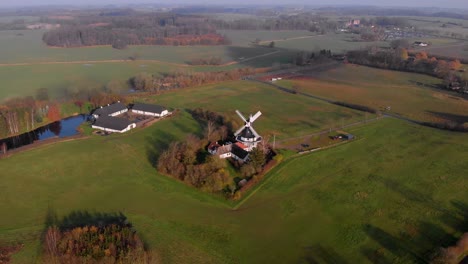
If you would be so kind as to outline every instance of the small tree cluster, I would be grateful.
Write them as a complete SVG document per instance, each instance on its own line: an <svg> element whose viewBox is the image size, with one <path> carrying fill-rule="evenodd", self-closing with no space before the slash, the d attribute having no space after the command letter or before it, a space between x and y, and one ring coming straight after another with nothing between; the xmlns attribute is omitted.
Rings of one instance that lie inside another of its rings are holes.
<svg viewBox="0 0 468 264"><path fill-rule="evenodd" d="M226 162L215 156L210 155L203 149L207 141L203 140L192 135L189 135L184 142L175 142L171 143L168 149L161 154L158 160L157 167L159 172L169 175L190 185L208 192L220 192L225 189L228 185L232 184L232 180L229 175L226 169Z"/></svg>

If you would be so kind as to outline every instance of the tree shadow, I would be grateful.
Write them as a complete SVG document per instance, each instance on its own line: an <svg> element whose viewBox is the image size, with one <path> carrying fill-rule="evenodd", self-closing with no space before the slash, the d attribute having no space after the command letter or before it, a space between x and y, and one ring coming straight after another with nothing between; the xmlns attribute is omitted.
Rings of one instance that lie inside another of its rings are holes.
<svg viewBox="0 0 468 264"><path fill-rule="evenodd" d="M157 161L162 153L164 151L169 148L170 143L176 140L176 139L173 135L163 131L158 131L157 135L148 136L146 139L147 142L146 147L146 152L148 161L154 166L157 164Z"/></svg>
<svg viewBox="0 0 468 264"><path fill-rule="evenodd" d="M252 67L271 67L273 63L280 63L285 64L293 62L293 56L300 51L296 50L292 50L281 48L257 47L259 46L251 47L228 46L226 49L227 50L227 54L232 60L237 61L240 65Z"/></svg>
<svg viewBox="0 0 468 264"><path fill-rule="evenodd" d="M425 111L428 113L438 118L441 118L450 121L460 124L467 123L468 121L468 115L460 115L448 113L433 111Z"/></svg>
<svg viewBox="0 0 468 264"><path fill-rule="evenodd" d="M69 230L78 227L91 226L95 226L99 228L114 224L120 226L132 227L132 225L127 221L127 217L121 212L116 213L112 213L90 212L85 210L83 211L74 211L69 214L59 221L57 225L61 230Z"/></svg>
<svg viewBox="0 0 468 264"><path fill-rule="evenodd" d="M333 248L329 248L329 247L326 248L320 245L315 245L313 246L307 247L306 246L304 254L305 253L304 259L306 263L313 264L323 263L338 264L344 264L348 263L348 261L337 253Z"/></svg>
<svg viewBox="0 0 468 264"><path fill-rule="evenodd" d="M381 246L396 256L402 257L406 257L410 258L414 262L426 262L420 256L411 250L411 245L407 240L398 238L398 237L392 235L378 227L371 225L367 225L364 229L368 236L376 242ZM373 256L369 256L369 252L367 250L364 253L368 258ZM382 263L388 263L388 260L384 259Z"/></svg>
<svg viewBox="0 0 468 264"><path fill-rule="evenodd" d="M461 232L466 232L468 229L468 204L465 203L461 201L456 200L452 200L451 203L455 210L455 212L453 213L447 213L443 215L441 220L446 224L452 228Z"/></svg>

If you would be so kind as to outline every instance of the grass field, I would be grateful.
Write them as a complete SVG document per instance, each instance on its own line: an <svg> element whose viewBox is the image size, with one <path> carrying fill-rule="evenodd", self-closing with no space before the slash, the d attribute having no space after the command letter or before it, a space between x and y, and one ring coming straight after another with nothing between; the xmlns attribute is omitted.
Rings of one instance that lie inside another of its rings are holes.
<svg viewBox="0 0 468 264"><path fill-rule="evenodd" d="M47 47L42 41L42 36L45 30L22 30L18 31L0 31L0 40L3 52L0 55L0 63L31 63L55 61L60 61L113 60L124 60L130 57L147 60L157 60L165 62L184 64L195 58L218 57L222 58L222 62L228 62L236 60L240 57L251 57L264 54L270 52L270 49L262 48L249 48L237 49L232 46L130 46L126 49L122 50L118 50L108 46L76 48L55 48Z"/></svg>
<svg viewBox="0 0 468 264"><path fill-rule="evenodd" d="M338 68L318 73L313 73L310 77L292 80L284 80L278 83L287 87L297 86L300 91L340 101L364 105L381 110L388 106L392 107L390 112L399 114L415 120L434 122L451 120L459 122L468 122L468 99L460 94L450 93L436 89L418 86L417 82L429 85L441 84L441 80L424 75L376 69L353 65L344 65Z"/></svg>
<svg viewBox="0 0 468 264"><path fill-rule="evenodd" d="M227 83L212 85L204 87L187 89L179 92L172 92L147 99L173 108L188 109L203 108L218 111L240 126L242 122L235 113L236 108L247 115L260 111L264 114L255 124L256 129L266 135L276 134L277 139L304 135L330 128L335 127L342 122L349 123L365 119L364 113L322 102L317 100L283 92L263 84L247 81L235 81Z"/></svg>
<svg viewBox="0 0 468 264"><path fill-rule="evenodd" d="M42 229L47 208L52 208L61 216L75 210L102 212L122 211L129 219L163 263L311 263L370 263L407 263L424 262L435 248L453 243L463 230L468 198L464 173L468 168L464 158L467 154L466 135L438 131L388 119L350 131L362 139L336 148L288 160L270 173L261 188L237 210L231 210L232 203L200 192L156 173L147 158L148 149L152 149L159 153L165 144L190 132L200 132L198 125L185 113L174 118L162 121L145 130L136 130L127 134L61 143L22 153L0 161L2 176L0 198L0 209L6 213L0 220L0 241L24 241L25 248L16 255L14 263L31 263L37 261L39 249L38 234Z"/></svg>
<svg viewBox="0 0 468 264"><path fill-rule="evenodd" d="M277 42L275 46L280 48L296 50L316 51L322 49L329 49L335 53L343 53L350 50L364 48L373 45L385 47L389 45L388 42L358 42L352 40L353 36L352 34L338 33L330 33L325 35L318 35L306 38L294 39L282 41Z"/></svg>
<svg viewBox="0 0 468 264"><path fill-rule="evenodd" d="M89 89L103 87L111 80L120 81L123 87L127 86L125 83L129 78L141 72L147 72L151 74L173 71L177 69L192 71L229 69L233 66L223 68L207 67L197 67L183 68L163 63L145 62L137 61L135 62L109 63L99 63L63 64L41 65L7 66L0 67L0 77L2 81L0 92L0 101L9 98L17 96L34 95L36 90L44 87L48 89L52 97L58 97L62 96L65 89L73 91L83 88Z"/></svg>

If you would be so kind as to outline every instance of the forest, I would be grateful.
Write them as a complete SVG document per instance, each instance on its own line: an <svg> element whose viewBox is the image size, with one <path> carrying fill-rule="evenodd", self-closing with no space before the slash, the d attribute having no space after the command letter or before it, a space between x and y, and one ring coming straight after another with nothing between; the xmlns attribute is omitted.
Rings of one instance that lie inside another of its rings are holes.
<svg viewBox="0 0 468 264"><path fill-rule="evenodd" d="M41 23L52 24L59 24L60 27L44 33L43 40L48 46L65 47L75 47L99 45L111 45L115 48L120 49L124 48L128 45L171 45L175 46L200 45L223 45L231 43L228 38L217 33L215 27L205 22L204 18L199 16L179 15L168 13L134 13L133 11L129 13L124 12L112 13L102 13L98 15L77 16L72 19L62 19L47 17L40 18Z"/></svg>

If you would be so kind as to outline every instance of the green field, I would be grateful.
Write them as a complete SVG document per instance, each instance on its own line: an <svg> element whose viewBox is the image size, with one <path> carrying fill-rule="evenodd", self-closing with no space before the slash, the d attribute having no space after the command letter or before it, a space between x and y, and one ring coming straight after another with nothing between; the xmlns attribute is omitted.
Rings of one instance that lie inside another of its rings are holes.
<svg viewBox="0 0 468 264"><path fill-rule="evenodd" d="M425 85L437 85L442 83L440 79L418 74L376 69L357 65L344 65L338 68L322 72L312 73L309 77L292 80L283 80L278 83L287 87L296 87L303 92L340 101L369 106L375 109L382 110L388 106L392 107L391 112L416 120L432 122L451 121L462 122L468 119L466 115L468 108L468 100L466 96L437 89L421 86L416 83L421 83Z"/></svg>
<svg viewBox="0 0 468 264"><path fill-rule="evenodd" d="M158 123L149 128L124 134L61 143L22 153L0 161L2 176L0 198L0 209L6 213L0 220L0 241L19 241L25 243L24 249L14 257L14 263L31 263L37 261L39 252L38 235L42 229L47 208L53 208L61 217L75 210L98 212L122 211L129 218L155 255L164 263L307 263L313 260L317 263L366 263L384 260L388 263L406 263L423 262L435 248L453 243L463 230L460 229L467 206L465 173L468 168L464 158L468 155L466 135L444 132L389 119L351 130L360 140L332 149L288 160L271 172L259 190L237 210L232 210L232 203L196 190L158 174L148 159L148 151L160 153L166 144L189 133L200 133L200 128L186 113Z"/></svg>
<svg viewBox="0 0 468 264"><path fill-rule="evenodd" d="M237 49L233 46L130 46L126 49L122 50L118 50L108 46L76 48L57 48L47 47L42 41L42 36L45 30L21 30L17 31L0 31L0 41L2 44L2 52L0 55L0 64L9 63L31 63L57 61L65 62L72 61L86 61L90 60L94 61L105 60L125 60L132 56L142 60L157 60L165 62L184 64L190 61L191 59L211 57L218 57L222 58L223 62L230 62L236 60L240 57L251 57L271 52L271 50L266 48L247 48Z"/></svg>
<svg viewBox="0 0 468 264"><path fill-rule="evenodd" d="M348 33L328 33L330 34L312 36L307 38L295 39L288 40L276 42L276 47L287 49L302 50L311 51L315 51L323 49L329 49L335 53L343 53L347 51L356 49L365 48L369 46L375 46L384 47L388 46L388 42L371 42L355 41L352 39L357 37L353 35Z"/></svg>

